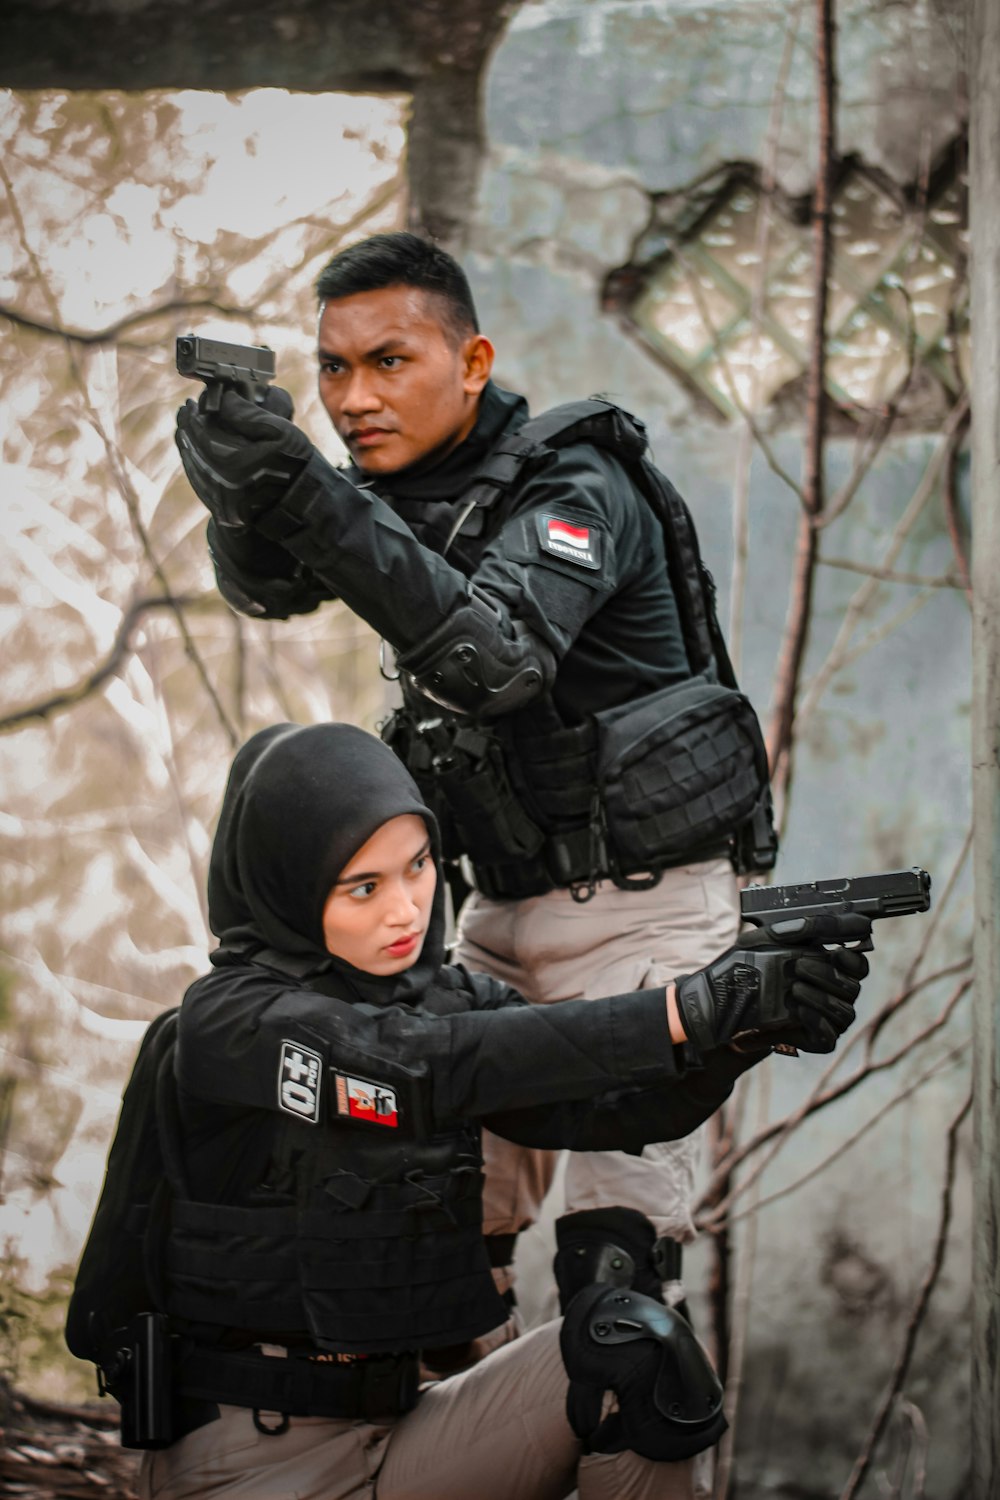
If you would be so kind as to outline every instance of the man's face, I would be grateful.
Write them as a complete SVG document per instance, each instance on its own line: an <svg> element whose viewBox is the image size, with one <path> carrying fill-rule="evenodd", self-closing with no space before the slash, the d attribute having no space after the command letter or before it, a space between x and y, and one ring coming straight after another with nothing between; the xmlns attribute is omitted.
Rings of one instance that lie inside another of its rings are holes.
<svg viewBox="0 0 1000 1500"><path fill-rule="evenodd" d="M443 320L440 299L417 288L399 285L329 301L321 309L318 344L319 393L337 431L359 469L372 474L391 474L429 458L442 458L463 440L474 426L480 394L489 377L494 352L488 340L477 334L460 341Z"/></svg>

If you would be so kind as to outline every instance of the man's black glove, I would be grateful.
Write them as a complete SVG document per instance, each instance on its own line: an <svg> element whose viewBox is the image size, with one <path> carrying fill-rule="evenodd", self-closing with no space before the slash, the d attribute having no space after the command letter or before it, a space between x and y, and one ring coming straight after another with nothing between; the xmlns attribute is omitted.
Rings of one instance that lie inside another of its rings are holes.
<svg viewBox="0 0 1000 1500"><path fill-rule="evenodd" d="M217 415L204 411L204 396L197 404L190 400L178 410L176 440L184 470L193 489L222 527L245 527L280 502L305 467L314 451L312 443L283 413L290 412L291 400L280 388L269 389L263 406L248 401L231 389L225 392Z"/></svg>
<svg viewBox="0 0 1000 1500"><path fill-rule="evenodd" d="M732 1042L744 1048L788 1043L809 1052L832 1052L838 1037L854 1020L853 1004L869 966L863 952L850 948L822 946L870 940L871 922L863 916L850 913L786 919L770 927L744 933L732 949L701 971L675 980L678 1008L689 1039L700 1055Z"/></svg>
<svg viewBox="0 0 1000 1500"><path fill-rule="evenodd" d="M220 526L214 517L210 517L207 529L208 552L214 566L219 592L232 608L248 616L283 619L313 611L321 603L333 597L331 590L278 543L270 540L251 527L237 528Z"/></svg>

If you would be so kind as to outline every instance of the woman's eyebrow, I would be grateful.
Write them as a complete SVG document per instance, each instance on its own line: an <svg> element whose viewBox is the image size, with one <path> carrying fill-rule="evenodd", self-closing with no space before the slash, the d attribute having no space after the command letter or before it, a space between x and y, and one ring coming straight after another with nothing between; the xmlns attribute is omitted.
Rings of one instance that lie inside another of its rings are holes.
<svg viewBox="0 0 1000 1500"><path fill-rule="evenodd" d="M381 878L382 871L372 871L366 872L362 871L349 874L336 879L333 886L352 885L366 881ZM429 836L418 851L407 859L406 863L411 863L430 852L430 841Z"/></svg>

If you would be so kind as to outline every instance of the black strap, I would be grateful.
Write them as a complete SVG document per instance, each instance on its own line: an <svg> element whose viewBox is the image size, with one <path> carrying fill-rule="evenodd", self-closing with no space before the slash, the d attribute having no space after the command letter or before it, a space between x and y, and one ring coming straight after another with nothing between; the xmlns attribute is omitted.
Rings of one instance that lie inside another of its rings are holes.
<svg viewBox="0 0 1000 1500"><path fill-rule="evenodd" d="M516 1233L502 1235L498 1234L490 1234L483 1236L490 1265L495 1268L504 1268L512 1263L517 1237Z"/></svg>
<svg viewBox="0 0 1000 1500"><path fill-rule="evenodd" d="M678 1241L668 1236L663 1236L657 1240L652 1253L653 1264L662 1281L678 1281L682 1279L683 1247Z"/></svg>
<svg viewBox="0 0 1000 1500"><path fill-rule="evenodd" d="M523 860L516 864L470 864L476 890L489 899L522 899L543 894L558 887L566 887L579 892L575 899L586 900L597 882L608 880L623 889L647 889L658 883L663 869L670 865L654 862L655 868L637 872L613 868L605 855L594 863L592 829L588 828L548 836L541 854L537 858ZM673 863L686 864L730 856L729 842L720 843L689 852Z"/></svg>

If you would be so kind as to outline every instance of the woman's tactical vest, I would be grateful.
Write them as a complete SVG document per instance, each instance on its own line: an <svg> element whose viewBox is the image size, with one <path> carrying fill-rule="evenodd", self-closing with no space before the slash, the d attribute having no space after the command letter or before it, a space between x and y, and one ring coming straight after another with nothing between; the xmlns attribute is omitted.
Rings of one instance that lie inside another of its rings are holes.
<svg viewBox="0 0 1000 1500"><path fill-rule="evenodd" d="M403 703L382 728L383 738L404 762L439 820L447 860L469 859L476 888L488 896L517 898L564 886L585 902L601 878L625 888L653 886L665 867L727 854L739 871L771 869L777 854L766 755L756 713L736 683L715 612L715 585L701 559L693 520L678 492L647 459L643 424L606 401L595 398L558 407L501 436L469 489L458 501L423 505L421 515L405 517L420 541L453 560L469 577L515 505L520 483L537 459L562 446L589 441L617 458L659 521L692 676L687 680L599 713L580 725L566 725L549 694L516 713L486 724L445 710L419 693L404 672L401 677Z"/></svg>
<svg viewBox="0 0 1000 1500"><path fill-rule="evenodd" d="M174 1076L176 1010L155 1021L144 1040L126 1094L102 1192L78 1275L67 1325L67 1340L76 1355L106 1366L124 1327L140 1313L167 1314L170 1328L213 1342L212 1330L238 1330L253 1340L300 1344L349 1353L412 1350L463 1343L499 1325L509 1314L494 1285L482 1234L479 1130L461 1121L424 1138L330 1123L321 1130L286 1115L277 1116L267 1160L261 1160L258 1201L237 1206L200 1201L190 1193L179 1097Z"/></svg>
<svg viewBox="0 0 1000 1500"><path fill-rule="evenodd" d="M347 1127L319 1131L282 1116L260 1203L240 1207L199 1202L179 1191L174 1198L163 1263L166 1312L174 1318L244 1330L282 1343L303 1339L325 1350L374 1353L462 1343L500 1324L508 1313L495 1289L482 1236L481 1165L477 1130L460 1126L426 1141L390 1142Z"/></svg>

